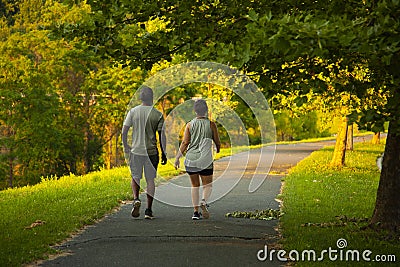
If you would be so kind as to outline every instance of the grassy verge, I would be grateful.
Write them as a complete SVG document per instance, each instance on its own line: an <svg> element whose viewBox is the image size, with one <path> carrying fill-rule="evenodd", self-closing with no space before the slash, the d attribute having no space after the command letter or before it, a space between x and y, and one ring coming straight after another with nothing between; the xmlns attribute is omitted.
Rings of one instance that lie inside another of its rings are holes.
<svg viewBox="0 0 400 267"><path fill-rule="evenodd" d="M355 144L355 151L346 153L346 167L339 169L333 169L328 166L333 152L333 148L328 148L315 152L297 165L285 179L282 196L284 213L280 221L283 237L282 241L284 250L288 253L293 250L300 252L299 259L295 266L377 266L383 263L362 261L361 252L367 249L372 251L371 260L377 255L395 255L398 263L400 262L400 245L399 240L395 241L385 240L385 234L361 229L367 225L367 220L372 214L374 206L379 179L379 171L375 164L377 156L382 153L384 145L372 145L368 143ZM324 254L324 262L318 262L323 250L328 250L330 247L337 250L337 261L332 261L328 254ZM317 261L308 261L308 254L304 254L306 260L302 261L302 254L303 250L313 250L317 252L316 257ZM349 260L353 257L350 253L346 254L348 250L358 250L360 254L360 262L345 260L347 255ZM347 247L340 250L337 246L337 241L342 238L347 241ZM340 253L344 253L341 261Z"/></svg>
<svg viewBox="0 0 400 267"><path fill-rule="evenodd" d="M0 225L2 230L0 234L1 243L0 248L0 266L16 266L43 258L46 254L56 252L49 247L67 238L84 225L91 224L118 205L123 200L127 199L131 196L129 185L129 174L126 168L119 168L115 170L95 172L84 176L68 176L57 179L45 179L38 185L0 191L0 210L1 214Z"/></svg>

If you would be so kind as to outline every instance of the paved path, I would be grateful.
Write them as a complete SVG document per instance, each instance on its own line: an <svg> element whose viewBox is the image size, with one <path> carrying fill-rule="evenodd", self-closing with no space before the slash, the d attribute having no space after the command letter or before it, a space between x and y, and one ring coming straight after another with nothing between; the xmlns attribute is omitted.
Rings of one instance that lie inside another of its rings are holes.
<svg viewBox="0 0 400 267"><path fill-rule="evenodd" d="M252 150L246 168L247 155L243 153L219 160L215 164L215 177L219 177L213 191L214 198L210 206L211 218L207 220L191 221L192 209L188 207L178 207L176 203L190 203L190 198L185 191L182 186L188 185L188 175L183 175L178 177L171 182L158 187L156 197L162 201L155 201L153 207L155 220L144 220L142 213L139 219L135 219L130 216L131 205L123 205L119 211L109 215L96 225L88 227L83 233L57 248L68 253L68 255L44 262L41 266L229 266L281 266L278 260L261 262L257 258L257 252L267 245L269 249L273 249L278 238L276 228L278 224L277 220L268 221L232 218L225 218L226 213L236 211L250 211L266 209L278 209L280 204L274 200L280 190L282 178L287 170L314 151L333 142L320 142L277 146L270 173L260 187L254 193L249 193L249 185L256 168L261 150ZM273 154L273 150L269 146L262 157L262 162L268 162ZM220 185L225 183L232 184L238 181L232 190L225 194L227 189ZM145 196L142 196L142 207L145 208ZM173 202L171 206L162 202ZM242 174L239 178L235 174Z"/></svg>

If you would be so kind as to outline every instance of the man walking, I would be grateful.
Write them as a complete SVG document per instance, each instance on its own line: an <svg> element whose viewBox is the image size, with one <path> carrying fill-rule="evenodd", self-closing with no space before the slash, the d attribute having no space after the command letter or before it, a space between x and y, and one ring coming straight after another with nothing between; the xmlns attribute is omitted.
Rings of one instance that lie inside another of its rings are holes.
<svg viewBox="0 0 400 267"><path fill-rule="evenodd" d="M152 206L155 190L155 186L154 179L156 178L157 168L159 161L159 155L157 145L156 132L158 132L162 156L161 164L165 165L167 161L166 155L164 149L166 139L163 130L164 119L162 113L153 107L153 90L146 86L142 86L140 93L140 98L142 104L131 109L128 113L123 123L122 138L125 152L129 154L129 165L132 177L131 184L134 199L131 214L134 217L139 217L141 202L139 198L140 184L143 170L147 185L147 207L145 211L145 219L153 219ZM132 145L128 146L128 131L132 126Z"/></svg>

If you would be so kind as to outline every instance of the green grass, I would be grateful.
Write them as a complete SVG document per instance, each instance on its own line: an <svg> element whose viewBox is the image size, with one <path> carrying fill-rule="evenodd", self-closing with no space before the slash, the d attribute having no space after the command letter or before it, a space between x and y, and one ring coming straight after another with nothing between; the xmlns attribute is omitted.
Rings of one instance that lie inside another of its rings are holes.
<svg viewBox="0 0 400 267"><path fill-rule="evenodd" d="M46 254L56 252L49 247L65 239L84 225L91 224L118 205L121 201L130 198L129 174L126 168L119 168L115 170L96 172L83 176L68 176L57 179L46 179L34 186L5 190L0 192L0 210L1 214L0 225L2 230L0 234L1 243L0 248L0 266L16 266L36 260L44 258ZM30 229L26 228L36 221L40 221L44 224Z"/></svg>
<svg viewBox="0 0 400 267"><path fill-rule="evenodd" d="M346 152L346 166L340 169L333 169L328 166L332 156L333 148L327 148L315 152L292 169L289 175L285 178L283 192L280 197L283 201L283 215L280 220L280 225L283 237L282 241L283 249L288 252L292 250L302 251L307 250L313 250L319 253L326 248L338 249L336 245L337 239L346 238L348 246L343 250L356 250L363 251L369 248L373 253L371 258L378 254L395 255L398 263L400 259L400 240L385 240L385 233L378 233L371 230L362 230L368 223L365 218L371 218L374 207L379 179L379 171L376 165L376 159L382 152L385 144L377 145L372 145L368 143L355 144L355 150ZM379 266L378 262L361 262L330 261L326 254L323 262L298 261L295 266L355 266Z"/></svg>
<svg viewBox="0 0 400 267"><path fill-rule="evenodd" d="M215 154L215 159L220 159L220 158L228 156L242 152L247 151L250 149L255 149L260 148L264 145L252 145L248 146L239 146L231 148L222 148L219 153ZM268 145L267 143L266 145Z"/></svg>

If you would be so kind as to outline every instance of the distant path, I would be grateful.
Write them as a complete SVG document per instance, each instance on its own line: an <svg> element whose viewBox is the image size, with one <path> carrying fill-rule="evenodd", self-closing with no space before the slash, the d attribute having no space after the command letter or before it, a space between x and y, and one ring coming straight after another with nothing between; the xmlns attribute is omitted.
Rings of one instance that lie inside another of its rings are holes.
<svg viewBox="0 0 400 267"><path fill-rule="evenodd" d="M185 208L164 204L157 201L153 205L155 220L144 220L142 214L140 219L133 219L130 215L131 205L125 205L117 212L110 215L94 226L89 227L80 235L57 248L71 254L44 262L42 266L166 266L280 266L280 262L275 259L273 262L260 262L257 258L257 252L267 244L271 250L278 239L277 227L278 220L266 221L245 219L225 218L226 213L236 211L250 211L266 209L279 209L279 203L275 201L276 196L280 191L282 178L287 170L306 157L312 152L321 148L326 145L332 145L335 141L324 142L278 145L270 173L257 191L253 193L247 192L251 175L257 163L251 161L261 150L252 150L249 164L242 178L236 186L227 195L212 203L210 210L212 216L209 220L191 221L192 209L189 207ZM243 169L243 152L230 157L230 164L237 166L238 170ZM224 170L227 159L223 158L215 162L216 178ZM188 175L182 175L173 180L175 184L188 184ZM165 189L168 184L157 187L158 194L173 193ZM176 195L178 199L184 200L182 196ZM224 177L230 179L236 177ZM142 207L146 206L143 201ZM146 200L143 195L141 199Z"/></svg>

